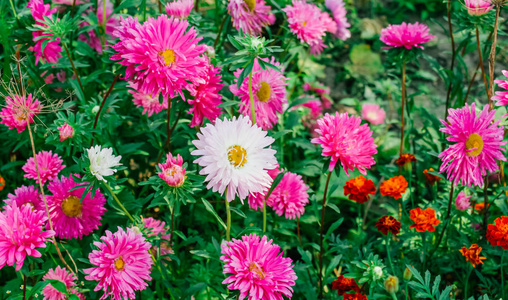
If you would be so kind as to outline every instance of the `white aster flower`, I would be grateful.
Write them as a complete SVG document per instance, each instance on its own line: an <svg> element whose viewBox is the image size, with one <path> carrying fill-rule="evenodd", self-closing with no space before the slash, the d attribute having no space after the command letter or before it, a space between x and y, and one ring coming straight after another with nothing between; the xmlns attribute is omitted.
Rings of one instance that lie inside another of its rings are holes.
<svg viewBox="0 0 508 300"><path fill-rule="evenodd" d="M97 145L86 150L87 152L90 163L90 170L91 174L95 176L99 180L107 182L103 177L112 175L118 171L112 167L121 166L120 159L121 161L121 156L117 156L113 155L113 149L109 148L101 149L101 145Z"/></svg>
<svg viewBox="0 0 508 300"><path fill-rule="evenodd" d="M276 151L268 147L274 142L273 138L268 136L260 127L253 125L247 117L241 116L237 119L235 116L232 120L225 120L216 119L215 124L208 124L197 135L199 140L194 140L193 144L198 148L190 153L200 157L193 162L203 167L199 174L208 176L204 180L208 182L207 188L218 192L222 195L227 188L226 200L230 202L238 195L242 203L249 193L261 192L270 187L272 180L266 170L275 168L277 164L275 156Z"/></svg>

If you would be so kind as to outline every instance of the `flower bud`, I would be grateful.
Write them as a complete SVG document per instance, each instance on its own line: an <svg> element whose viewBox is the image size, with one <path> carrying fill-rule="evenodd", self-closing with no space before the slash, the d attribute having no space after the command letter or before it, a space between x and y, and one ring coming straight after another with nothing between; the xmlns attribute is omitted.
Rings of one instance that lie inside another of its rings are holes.
<svg viewBox="0 0 508 300"><path fill-rule="evenodd" d="M384 282L384 286L387 292L391 294L394 294L398 292L399 288L399 281L397 277L395 276L388 276L388 277Z"/></svg>
<svg viewBox="0 0 508 300"><path fill-rule="evenodd" d="M411 279L412 277L412 273L408 267L407 266L403 274L403 279L407 281Z"/></svg>
<svg viewBox="0 0 508 300"><path fill-rule="evenodd" d="M378 279L382 277L383 275L383 271L381 267L377 266L375 267L374 267L372 272L374 277L374 279Z"/></svg>

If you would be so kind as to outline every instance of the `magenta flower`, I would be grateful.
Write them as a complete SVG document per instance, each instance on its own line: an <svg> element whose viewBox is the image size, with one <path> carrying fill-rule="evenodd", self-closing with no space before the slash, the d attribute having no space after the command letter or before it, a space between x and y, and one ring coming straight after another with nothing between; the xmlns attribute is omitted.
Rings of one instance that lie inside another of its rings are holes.
<svg viewBox="0 0 508 300"><path fill-rule="evenodd" d="M345 173L349 176L348 170L354 170L355 166L365 176L366 170L375 164L374 158L371 156L377 153L376 146L372 137L372 132L367 124L361 125L361 118L349 115L346 113L339 114L337 111L335 115L324 114L326 115L317 122L319 128L315 130L320 136L312 139L310 143L320 144L323 149L322 156L331 158L329 169L330 173L334 168L339 160Z"/></svg>
<svg viewBox="0 0 508 300"><path fill-rule="evenodd" d="M98 189L93 198L90 192L81 200L86 187L70 190L79 185L88 184L74 182L72 175L68 177L62 176L60 180L56 179L48 184L48 189L53 194L47 197L47 201L51 218L56 235L60 238L65 239L81 238L95 230L101 225L102 216L106 211L105 207L106 199ZM45 229L49 229L49 224L47 224Z"/></svg>
<svg viewBox="0 0 508 300"><path fill-rule="evenodd" d="M118 60L120 64L126 66L125 80L131 80L137 84L138 91L144 94L148 94L154 97L161 92L164 98L173 98L177 94L185 98L182 91L187 85L187 81L197 84L204 83L203 77L205 73L205 60L201 55L206 50L206 46L197 44L201 40L193 26L189 30L189 25L187 21L161 15L157 19L151 18L141 25L136 18L121 19L121 23L112 34L121 40L112 47L117 53L112 56L111 60Z"/></svg>
<svg viewBox="0 0 508 300"><path fill-rule="evenodd" d="M494 96L491 99L498 102L496 102L496 106L501 106L508 105L508 80L495 80L495 83L501 88L505 90L506 91L496 91ZM504 70L502 72L505 77L508 77L508 71ZM504 117L508 116L508 114L506 114L502 117Z"/></svg>
<svg viewBox="0 0 508 300"><path fill-rule="evenodd" d="M58 127L60 139L61 142L69 138L73 138L74 134L74 130L68 123L64 123L64 124Z"/></svg>
<svg viewBox="0 0 508 300"><path fill-rule="evenodd" d="M66 287L68 294L73 294L77 295L81 299L85 299L83 294L77 292L76 286L76 282L78 279L75 275L69 272L66 268L62 268L58 266L54 269L49 269L48 273L43 277L43 280L51 279L60 281L64 283ZM50 284L48 284L43 288L42 293L44 299L53 300L63 300L68 299L68 296L63 293L59 291Z"/></svg>
<svg viewBox="0 0 508 300"><path fill-rule="evenodd" d="M89 45L93 48L101 55L104 47L105 48L109 45L108 41L111 37L115 28L120 24L119 18L115 15L113 15L113 4L108 0L106 0L106 37L103 41L105 46L102 45L100 36L99 38L94 30L89 30L86 34L84 33L79 36L79 40L83 41ZM89 9L87 10L85 15L88 15L90 13L96 14L95 16L97 19L99 25L103 31L104 9L103 0L99 0L98 3L97 10ZM80 24L81 28L90 25L88 22L85 21Z"/></svg>
<svg viewBox="0 0 508 300"><path fill-rule="evenodd" d="M175 157L170 153L168 153L166 162L163 164L159 164L159 168L162 170L157 175L166 182L169 186L174 187L180 187L184 182L186 177L185 174L185 169L182 168L183 163L183 159L179 154Z"/></svg>
<svg viewBox="0 0 508 300"><path fill-rule="evenodd" d="M137 84L133 82L129 82L129 86L134 90L129 90L133 97L133 101L136 106L144 108L142 114L146 114L150 117L152 114L156 114L163 110L168 108L168 100L164 98L162 104L160 103L159 98L159 93L153 97L151 95L142 93L137 90Z"/></svg>
<svg viewBox="0 0 508 300"><path fill-rule="evenodd" d="M28 48L35 53L36 60L35 62L36 66L41 58L42 59L50 63L56 63L59 57L62 57L61 53L62 49L60 45L60 38L55 38L57 39L50 41L46 41L53 37L49 34L45 33L41 30L32 31L33 40L35 43L34 47ZM50 9L50 4L44 4L43 0L29 0L27 7L30 9L32 16L35 20L35 25L46 26L42 21L44 21L44 17L47 17L51 19L52 15L56 12L56 8Z"/></svg>
<svg viewBox="0 0 508 300"><path fill-rule="evenodd" d="M266 204L274 209L278 216L284 215L286 219L293 219L301 217L304 212L306 204L310 201L308 199L309 197L307 191L308 188L303 181L301 176L287 171L284 175L281 181L273 191L269 198L267 199Z"/></svg>
<svg viewBox="0 0 508 300"><path fill-rule="evenodd" d="M45 205L37 188L32 185L28 186L22 186L15 189L14 194L8 194L8 198L3 201L6 206L12 206L14 202L19 207L24 206L22 205L27 204L37 211L45 211Z"/></svg>
<svg viewBox="0 0 508 300"><path fill-rule="evenodd" d="M261 239L255 234L242 236L242 240L233 239L233 242L224 242L221 247L221 260L225 263L223 273L230 274L222 283L227 285L228 290L239 290L240 294L239 299L264 299L283 300L283 295L291 299L295 281L297 277L293 269L292 259L283 257L283 253L278 245L272 244L272 240L268 241L265 235Z"/></svg>
<svg viewBox="0 0 508 300"><path fill-rule="evenodd" d="M465 192L463 191L461 191L458 195L455 202L456 208L463 211L471 207L470 200L471 196L467 196Z"/></svg>
<svg viewBox="0 0 508 300"><path fill-rule="evenodd" d="M64 162L58 154L54 154L50 151L40 151L36 156L41 182L43 184L48 180L52 180L57 178L58 173L66 166L61 164ZM33 179L38 183L38 178L34 158L30 157L27 162L21 169L26 173L23 177Z"/></svg>
<svg viewBox="0 0 508 300"><path fill-rule="evenodd" d="M15 94L14 99L8 96L6 98L6 105L0 113L0 117L1 119L0 124L4 124L10 129L16 128L19 133L23 132L28 122L33 123L34 121L34 117L41 111L42 107L41 103L36 99L32 98L32 94L28 94L28 97L24 97L16 95Z"/></svg>
<svg viewBox="0 0 508 300"><path fill-rule="evenodd" d="M473 16L480 16L485 14L489 12L495 6L493 6L491 1L479 0L465 0L464 3L466 7L469 14Z"/></svg>
<svg viewBox="0 0 508 300"><path fill-rule="evenodd" d="M131 299L136 299L135 291L144 290L148 285L146 281L151 281L150 270L153 263L151 256L148 251L151 246L140 233L137 233L132 229L128 227L126 231L118 226L118 231L114 234L106 230L106 236L101 237L102 242L93 242L99 250L93 250L89 255L89 260L94 267L82 270L88 275L84 279L99 281L94 291L104 290L104 294L100 299L105 299L109 297L116 300Z"/></svg>
<svg viewBox="0 0 508 300"><path fill-rule="evenodd" d="M16 271L21 269L27 256L37 257L41 257L41 253L35 248L46 248L46 242L54 235L54 231L43 231L43 226L47 218L43 211L34 210L28 205L24 205L20 208L14 201L12 205L4 207L5 209L0 214L0 270L6 265L13 266L16 262Z"/></svg>
<svg viewBox="0 0 508 300"><path fill-rule="evenodd" d="M264 0L230 0L228 6L228 12L231 16L233 25L237 30L241 30L245 33L255 36L261 35L263 27L274 23L275 19L273 14L271 14L271 8L266 4Z"/></svg>
<svg viewBox="0 0 508 300"><path fill-rule="evenodd" d="M461 184L469 186L483 186L483 176L487 175L487 171L492 173L498 170L497 160L505 161L506 159L502 153L501 146L507 143L503 141L504 135L503 126L499 126L500 120L495 121L495 109L490 111L487 104L478 116L474 102L470 107L467 103L463 108L457 109L449 109L449 114L447 120L441 120L441 123L446 127L439 130L448 134L447 140L452 143L449 147L439 154L439 157L443 162L440 168L440 172L446 172L449 180L456 185L460 182Z"/></svg>
<svg viewBox="0 0 508 300"><path fill-rule="evenodd" d="M263 207L263 201L266 197L268 191L270 187L267 187L263 192L258 192L249 194L248 199L248 203L250 208L254 210L258 210L259 207L260 211ZM279 166L277 165L276 167L272 169L268 169L267 172L268 174L271 178L270 186L275 178L281 171L279 170Z"/></svg>
<svg viewBox="0 0 508 300"><path fill-rule="evenodd" d="M331 33L334 33L339 39L344 40L348 39L351 35L351 34L348 28L351 26L348 22L347 17L346 18L347 13L344 2L343 0L325 0L325 5L332 13L332 15L336 24L336 31Z"/></svg>
<svg viewBox="0 0 508 300"><path fill-rule="evenodd" d="M166 13L170 16L181 19L186 19L190 14L194 6L194 0L177 0L173 2L168 2L165 7Z"/></svg>
<svg viewBox="0 0 508 300"><path fill-rule="evenodd" d="M429 29L427 25L417 23L413 24L404 22L399 25L389 25L388 27L381 30L381 35L380 40L388 46L382 48L388 49L392 48L403 47L407 49L412 49L413 47L417 47L423 49L422 44L432 40L435 36L429 34Z"/></svg>
<svg viewBox="0 0 508 300"><path fill-rule="evenodd" d="M363 104L362 107L362 118L372 124L375 125L383 124L385 120L386 114L384 110L385 109L380 108L380 106L375 104Z"/></svg>
<svg viewBox="0 0 508 300"><path fill-rule="evenodd" d="M265 130L272 129L274 124L278 124L278 118L277 113L283 113L282 105L287 102L286 88L288 79L281 73L272 69L262 70L256 58L253 65L252 88L255 108L256 120L256 124ZM248 83L248 79L246 77L238 90L236 83L237 79L229 87L231 91L234 95L239 97L243 105L240 105L239 111L245 116L252 118L250 101ZM270 63L280 67L282 72L284 70L278 62L272 57ZM234 73L235 78L238 78L243 69L237 69ZM262 60L268 62L267 58Z"/></svg>
<svg viewBox="0 0 508 300"><path fill-rule="evenodd" d="M157 220L150 217L148 218L142 218L143 224L146 229L148 229L147 237L156 237L160 235L160 248L157 252L157 248L154 244L152 247L152 253L157 254L159 251L161 256L165 256L164 259L168 261L172 260L166 255L171 254L175 254L170 245L171 235L166 227L165 222Z"/></svg>

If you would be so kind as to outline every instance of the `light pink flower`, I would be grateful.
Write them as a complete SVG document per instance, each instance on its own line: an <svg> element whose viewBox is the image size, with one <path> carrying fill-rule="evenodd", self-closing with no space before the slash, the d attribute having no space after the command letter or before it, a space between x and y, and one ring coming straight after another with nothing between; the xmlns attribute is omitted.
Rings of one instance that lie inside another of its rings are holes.
<svg viewBox="0 0 508 300"><path fill-rule="evenodd" d="M375 125L383 124L385 120L386 114L384 110L385 109L380 108L380 106L375 104L363 104L362 107L362 118L372 124Z"/></svg>
<svg viewBox="0 0 508 300"><path fill-rule="evenodd" d="M506 161L501 146L507 143L503 141L504 135L503 126L499 126L500 120L495 121L495 109L490 111L487 104L478 116L474 102L470 107L467 103L463 108L455 109L449 109L449 114L447 120L440 120L445 127L439 130L448 134L447 140L452 143L449 147L439 154L442 161L440 172L446 172L448 180L457 185L459 182L464 185L471 186L483 186L483 176L498 171L498 167L497 160Z"/></svg>
<svg viewBox="0 0 508 300"><path fill-rule="evenodd" d="M279 216L284 215L286 219L293 219L301 217L304 212L306 204L309 202L307 190L308 188L303 181L301 176L287 171L284 175L281 181L273 191L266 201L267 206L272 207Z"/></svg>
<svg viewBox="0 0 508 300"><path fill-rule="evenodd" d="M250 208L254 210L258 210L259 207L260 211L263 207L263 201L266 197L266 195L269 189L275 178L281 171L279 170L279 166L276 166L275 168L267 170L268 175L272 178L271 179L270 187L267 188L262 192L253 193L249 194L248 199L248 203Z"/></svg>
<svg viewBox="0 0 508 300"><path fill-rule="evenodd" d="M180 187L184 182L186 177L185 174L185 169L182 168L183 163L183 159L179 154L175 157L170 153L168 153L166 162L163 164L159 164L159 168L162 170L158 174L160 178L164 180L169 186L174 187Z"/></svg>
<svg viewBox="0 0 508 300"><path fill-rule="evenodd" d="M41 29L36 31L32 31L33 40L35 43L34 47L29 48L29 50L34 51L36 59L35 64L37 65L40 59L42 59L50 63L56 63L59 57L62 57L61 53L62 49L60 46L60 39L58 38L48 42L48 39L52 38L52 35L44 33ZM50 4L44 4L43 0L30 0L27 6L30 9L32 16L35 20L35 25L46 26L42 21L44 21L44 17L52 18L52 15L56 12L56 8L50 9ZM40 38L44 36L46 38ZM41 48L44 46L44 49Z"/></svg>
<svg viewBox="0 0 508 300"><path fill-rule="evenodd" d="M367 124L361 125L361 118L349 115L346 113L339 114L337 111L335 115L329 115L328 113L322 118L317 121L319 129L315 130L320 136L312 139L310 143L320 144L323 149L322 156L331 158L329 169L330 173L334 168L339 160L345 173L349 176L348 170L354 170L355 166L365 176L366 170L375 164L374 158L371 156L377 153L376 146L372 137L372 132Z"/></svg>
<svg viewBox="0 0 508 300"><path fill-rule="evenodd" d="M136 106L144 108L142 114L146 114L150 117L154 113L156 114L163 110L168 108L168 100L164 98L162 104L160 103L159 98L159 93L153 97L151 95L142 93L137 90L137 84L131 81L128 86L134 90L129 90L133 97L133 101Z"/></svg>
<svg viewBox="0 0 508 300"><path fill-rule="evenodd" d="M103 48L106 48L109 44L108 39L110 39L112 35L114 30L120 23L119 18L115 15L113 15L113 4L108 0L106 0L106 22L105 26L106 30L106 37L103 42L104 42L104 47L102 44L99 35L98 37L94 30L89 30L86 34L84 33L79 36L79 40L83 41L89 45L93 48L100 54L102 54ZM87 10L85 15L88 15L89 13L96 14L95 16L98 22L98 26L101 27L101 30L104 30L103 22L104 18L104 8L103 1L99 0L97 10L91 9ZM90 25L88 22L84 21L79 25L82 27Z"/></svg>
<svg viewBox="0 0 508 300"><path fill-rule="evenodd" d="M463 211L471 207L470 200L471 196L467 196L465 192L463 191L461 191L458 195L455 202L456 208Z"/></svg>
<svg viewBox="0 0 508 300"><path fill-rule="evenodd" d="M314 84L312 85L306 82L303 86L304 91L312 91L316 93L320 98L324 109L330 109L332 105L333 102L330 96L329 97L330 92L330 88L320 84L321 83Z"/></svg>
<svg viewBox="0 0 508 300"><path fill-rule="evenodd" d="M153 263L151 256L148 251L151 246L140 233L137 233L132 229L128 227L126 231L118 226L118 231L113 234L109 231L106 231L106 235L101 237L102 242L93 242L99 250L93 250L89 255L90 262L94 267L82 270L88 275L84 279L99 281L94 291L104 290L104 295L99 299L105 299L109 297L116 300L131 299L136 299L135 291L144 290L148 285L146 281L151 281L150 270Z"/></svg>
<svg viewBox="0 0 508 300"><path fill-rule="evenodd" d="M190 14L194 6L194 0L177 0L173 2L168 2L165 7L166 12L167 14L176 18L182 19L186 19Z"/></svg>
<svg viewBox="0 0 508 300"><path fill-rule="evenodd" d="M77 292L76 286L76 282L75 282L78 278L73 274L69 272L66 268L62 268L58 266L54 269L49 269L48 273L43 277L43 280L51 279L60 281L64 283L66 287L68 294L74 294L81 298L79 299L84 299L84 295ZM59 291L50 284L48 284L43 288L42 293L44 299L51 300L65 300L69 297L63 293Z"/></svg>
<svg viewBox="0 0 508 300"><path fill-rule="evenodd" d="M331 9L332 15L334 20L337 25L337 29L335 32L331 32L338 38L344 41L351 37L351 33L348 28L352 26L348 22L346 17L347 13L345 6L344 1L340 0L325 0L325 5L330 11Z"/></svg>
<svg viewBox="0 0 508 300"><path fill-rule="evenodd" d="M45 211L45 205L37 188L32 185L28 186L22 186L17 188L14 192L14 194L8 194L7 199L3 201L6 206L12 206L15 202L19 208L20 207L25 204L29 205L34 209L38 211Z"/></svg>
<svg viewBox="0 0 508 300"><path fill-rule="evenodd" d="M2 120L0 123L5 125L12 129L16 128L19 133L24 132L27 122L34 123L34 117L41 111L42 107L41 103L36 99L32 98L32 94L28 94L28 96L26 97L15 95L14 99L8 96L6 98L6 105L0 113L0 117Z"/></svg>
<svg viewBox="0 0 508 300"><path fill-rule="evenodd" d="M283 253L278 245L272 244L272 240L268 241L265 235L261 239L255 234L247 235L243 236L241 240L234 239L230 242L223 242L220 259L225 263L223 273L230 274L222 283L227 285L228 290L239 290L240 294L239 300L247 298L252 300L257 299L283 300L283 295L291 299L293 291L292 286L294 286L297 277L293 269L292 259L283 257Z"/></svg>
<svg viewBox="0 0 508 300"><path fill-rule="evenodd" d="M147 237L155 237L160 236L161 241L160 242L160 247L159 251L161 256L165 256L164 259L170 261L171 259L166 255L171 254L175 254L171 247L170 243L171 235L166 227L165 222L157 220L150 217L148 218L142 218L143 224L146 229L148 229ZM158 253L156 245L152 246L152 253Z"/></svg>
<svg viewBox="0 0 508 300"><path fill-rule="evenodd" d="M505 90L506 91L496 91L494 96L491 98L493 101L497 101L495 105L497 106L501 106L508 105L508 80L495 80L495 83L501 88ZM505 77L508 77L508 71L504 70L502 72ZM508 116L508 114L503 115L503 118L504 117Z"/></svg>
<svg viewBox="0 0 508 300"><path fill-rule="evenodd" d="M57 128L59 131L60 141L63 141L69 138L73 138L74 134L74 130L68 123L64 123L64 124L60 126Z"/></svg>
<svg viewBox="0 0 508 300"><path fill-rule="evenodd" d="M53 154L52 151L40 151L36 156L41 182L43 184L48 180L52 180L57 178L58 173L65 167L61 158L57 153ZM27 162L21 169L26 173L23 177L33 179L38 183L38 178L34 158L30 157Z"/></svg>
<svg viewBox="0 0 508 300"><path fill-rule="evenodd" d="M427 25L416 23L412 24L403 22L402 24L398 25L389 25L388 27L381 30L381 35L380 40L385 43L388 47L382 47L386 49L399 47L403 47L407 49L412 49L413 47L417 47L423 49L422 44L432 40L435 36L429 34L429 29Z"/></svg>
<svg viewBox="0 0 508 300"><path fill-rule="evenodd" d="M27 205L20 207L14 201L12 205L4 207L5 209L0 214L0 270L6 265L13 266L16 262L16 271L21 269L27 256L36 257L41 257L41 253L36 248L46 248L46 242L54 235L54 231L43 231L43 227L44 223L47 219L45 212L36 210Z"/></svg>
<svg viewBox="0 0 508 300"><path fill-rule="evenodd" d="M288 79L281 73L275 70L271 69L262 70L256 58L253 65L252 89L254 100L256 124L265 130L272 129L274 124L278 124L278 118L277 113L283 113L282 104L287 103L286 88ZM228 87L234 95L239 97L243 105L240 105L239 111L245 116L252 118L250 99L249 94L248 79L246 77L238 90L236 82L243 69L239 69L234 72L235 79L234 83ZM270 63L281 68L282 73L284 70L280 64L272 57ZM268 62L268 59L262 59L263 61Z"/></svg>
<svg viewBox="0 0 508 300"><path fill-rule="evenodd" d="M97 229L101 224L102 216L106 211L105 207L106 199L100 191L96 189L94 197L91 196L91 192L89 192L83 197L85 187L71 190L77 186L87 183L78 183L74 181L72 175L68 177L62 176L60 180L56 179L48 184L48 188L52 195L47 196L47 201L55 235L62 239L71 239L76 238L80 239ZM49 224L47 224L45 229L49 229Z"/></svg>
<svg viewBox="0 0 508 300"><path fill-rule="evenodd" d="M273 23L274 16L272 15L270 6L266 5L265 0L230 0L228 6L228 12L231 16L233 25L237 30L241 29L244 33L255 36L261 35L263 27Z"/></svg>
<svg viewBox="0 0 508 300"><path fill-rule="evenodd" d="M465 0L465 5L469 14L475 16L480 16L485 14L489 12L495 6L493 6L491 1L479 0Z"/></svg>

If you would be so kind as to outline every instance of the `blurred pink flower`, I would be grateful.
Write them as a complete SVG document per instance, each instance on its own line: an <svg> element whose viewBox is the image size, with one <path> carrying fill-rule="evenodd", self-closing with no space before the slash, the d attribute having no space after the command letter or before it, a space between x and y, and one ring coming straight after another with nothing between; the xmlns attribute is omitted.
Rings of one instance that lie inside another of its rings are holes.
<svg viewBox="0 0 508 300"><path fill-rule="evenodd" d="M501 88L505 90L503 91L496 91L494 96L491 99L498 102L496 102L496 106L501 106L508 105L508 80L495 80L495 83ZM508 77L508 71L504 70L502 72L505 77ZM503 115L503 118L504 117L508 116L508 114Z"/></svg>
<svg viewBox="0 0 508 300"><path fill-rule="evenodd" d="M237 30L241 30L245 33L255 36L261 35L263 27L273 23L274 16L271 13L270 6L266 5L265 0L230 0L228 6L228 12L231 16L233 25Z"/></svg>
<svg viewBox="0 0 508 300"><path fill-rule="evenodd" d="M347 12L343 0L325 0L325 5L332 13L332 15L336 24L336 31L333 32L339 39L344 40L348 39L351 35L351 34L348 28L351 26L348 22L347 17L346 18Z"/></svg>
<svg viewBox="0 0 508 300"><path fill-rule="evenodd" d="M456 208L463 211L471 207L470 200L471 196L467 196L465 192L463 191L461 191L458 195L455 202Z"/></svg>
<svg viewBox="0 0 508 300"><path fill-rule="evenodd" d="M32 31L33 40L35 43L34 47L30 47L29 50L34 51L36 59L35 64L37 65L40 59L42 59L50 63L56 63L59 57L62 57L61 53L62 49L60 46L60 37L48 42L48 40L54 37L41 30ZM43 22L45 17L52 18L52 15L56 12L56 8L50 9L50 4L44 4L43 0L29 0L27 7L30 9L32 16L35 20L35 25L46 26ZM43 45L45 49L42 49Z"/></svg>
<svg viewBox="0 0 508 300"><path fill-rule="evenodd" d="M60 126L57 128L59 131L60 141L63 141L67 139L68 138L72 138L74 135L74 130L68 123L64 123L64 124Z"/></svg>
<svg viewBox="0 0 508 300"><path fill-rule="evenodd" d="M163 99L162 105L159 100L159 93L153 97L151 95L142 93L137 90L137 84L131 81L130 80L129 87L133 89L128 91L132 95L134 104L138 107L144 108L142 114L146 114L150 117L152 114L156 114L163 110L168 108L168 103L167 99Z"/></svg>
<svg viewBox="0 0 508 300"><path fill-rule="evenodd" d="M8 194L7 197L9 197L3 201L6 206L10 206L16 203L18 207L20 207L25 204L29 205L34 209L38 211L45 211L45 205L37 188L32 185L28 186L23 185L14 190L14 194Z"/></svg>
<svg viewBox="0 0 508 300"><path fill-rule="evenodd" d="M159 252L161 256L165 256L164 259L168 261L172 260L166 255L170 254L174 254L170 244L171 234L168 233L165 222L149 217L150 218L142 218L143 224L146 229L148 229L147 237L156 237L160 235L160 248L157 252L157 248L154 244L152 247L152 253L156 254Z"/></svg>
<svg viewBox="0 0 508 300"><path fill-rule="evenodd" d="M158 164L161 171L158 176L166 182L169 186L174 187L180 187L184 182L186 177L185 174L185 169L182 168L183 163L183 159L179 154L175 157L170 153L168 153L166 162L163 164Z"/></svg>
<svg viewBox="0 0 508 300"><path fill-rule="evenodd" d="M69 295L73 294L77 295L81 299L85 299L83 294L77 292L76 286L76 282L78 279L75 275L69 272L66 268L62 268L58 266L54 269L49 269L48 273L43 277L43 280L51 279L60 281L64 283L66 288ZM68 295L65 294L59 291L50 284L47 284L41 292L45 299L52 300L63 300L68 299Z"/></svg>
<svg viewBox="0 0 508 300"><path fill-rule="evenodd" d="M40 151L36 156L39 174L41 179L41 183L44 184L47 180L51 180L56 179L58 174L65 166L62 159L57 153L53 154L52 151ZM33 157L30 157L22 168L22 170L26 173L23 177L33 179L38 183L38 177L34 159Z"/></svg>
<svg viewBox="0 0 508 300"><path fill-rule="evenodd" d="M380 108L380 106L375 104L363 104L362 109L362 118L372 124L375 125L383 124L385 120L386 113L385 113L384 109Z"/></svg>
<svg viewBox="0 0 508 300"><path fill-rule="evenodd" d="M85 33L84 33L79 36L79 40L83 41L89 45L93 48L101 55L104 47L105 48L109 45L108 39L111 39L114 30L120 23L119 18L115 15L113 15L113 4L108 0L106 0L106 20L105 29L106 37L104 40L104 45L102 45L100 38L93 29ZM91 14L95 14L98 22L98 26L102 28L101 30L104 30L103 22L104 18L104 9L103 0L99 0L97 10L91 8L86 11L85 15ZM90 25L88 22L84 21L79 25L82 27Z"/></svg>
<svg viewBox="0 0 508 300"><path fill-rule="evenodd" d="M176 18L182 19L186 19L190 14L194 6L194 0L177 0L173 2L168 2L165 7L166 12L167 14Z"/></svg>
<svg viewBox="0 0 508 300"><path fill-rule="evenodd" d="M495 6L493 6L491 1L479 0L465 0L465 5L469 14L475 16L480 16L485 14L489 12Z"/></svg>
<svg viewBox="0 0 508 300"><path fill-rule="evenodd" d="M381 30L381 35L380 40L385 43L388 47L382 47L386 49L399 47L403 47L407 49L412 49L413 47L417 47L423 49L422 44L432 40L435 36L429 34L429 29L427 25L416 23L412 24L403 22L402 24L398 25L389 25L388 27Z"/></svg>
<svg viewBox="0 0 508 300"><path fill-rule="evenodd" d="M260 211L263 207L263 202L270 187L268 187L262 192L258 192L249 194L248 199L248 203L250 208L254 210L258 210L259 207ZM271 177L271 181L270 186L275 178L281 171L279 170L279 166L276 166L275 168L267 170L268 174Z"/></svg>
<svg viewBox="0 0 508 300"><path fill-rule="evenodd" d="M32 94L28 94L28 96L26 97L15 95L14 99L9 96L5 97L6 105L0 113L1 122L0 123L5 125L12 129L16 128L19 133L23 132L28 122L32 123L34 122L34 118L41 110L43 106L40 104L39 100L32 98Z"/></svg>

